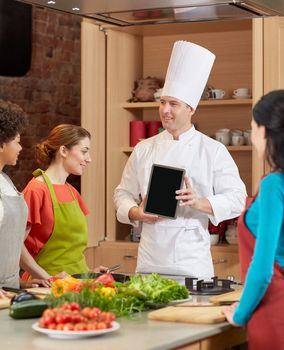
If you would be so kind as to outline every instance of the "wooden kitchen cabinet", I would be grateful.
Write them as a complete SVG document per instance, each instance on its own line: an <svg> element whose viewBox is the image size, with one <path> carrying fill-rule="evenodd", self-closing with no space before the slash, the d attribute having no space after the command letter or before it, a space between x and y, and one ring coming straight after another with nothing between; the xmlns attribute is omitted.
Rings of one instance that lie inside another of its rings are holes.
<svg viewBox="0 0 284 350"><path fill-rule="evenodd" d="M134 273L136 268L138 248L138 243L119 241L114 241L112 242L103 242L95 249L94 260L95 262L93 267L101 264L105 266L111 266L116 264L120 264L123 266L116 272L123 273ZM238 245L219 244L211 247L211 250L215 275L221 278L226 278L231 275L235 279L240 280L239 262L238 255Z"/></svg>
<svg viewBox="0 0 284 350"><path fill-rule="evenodd" d="M95 266L99 266L100 264L106 266L110 266L118 264L121 264L121 268L116 272L121 273L134 273L136 268L137 260L138 243L119 241L115 241L111 242L102 242L95 250Z"/></svg>
<svg viewBox="0 0 284 350"><path fill-rule="evenodd" d="M213 262L215 275L221 278L228 278L229 276L236 280L240 280L240 271L238 251L238 245L234 245L220 244L221 245L216 245L211 248Z"/></svg>
<svg viewBox="0 0 284 350"><path fill-rule="evenodd" d="M111 244L118 240L122 241L122 245L136 244L125 241L131 228L117 222L113 203L113 191L120 181L121 175L129 155L132 150L129 146L129 122L133 120L159 120L157 103L128 103L135 80L148 76L153 76L164 80L173 43L177 40L188 40L206 47L216 54L216 59L208 84L226 90L226 99L221 101L202 101L196 112L193 121L200 131L210 136L214 135L216 130L222 127L244 130L250 128L251 112L252 106L264 92L265 82L269 80L269 86L274 88L283 83L283 79L277 80L273 74L273 66L269 65L269 72L264 67L264 56L268 62L267 52L273 45L273 56L282 75L284 71L283 64L278 59L284 52L283 48L277 39L270 41L274 34L279 38L283 35L283 20L278 18L265 19L175 24L121 28L101 25L87 18L82 21L82 125L92 132L92 144L91 155L93 160L82 177L82 194L90 210L89 222L90 230L89 247L97 247L94 255L97 263L102 263L107 259L111 259L118 253ZM241 176L246 184L249 196L254 193L259 181L265 170L265 165L258 160L252 147L243 146L238 148L228 147L239 168ZM221 274L230 275L235 274L227 266L235 266L237 255L227 246L215 256L217 260L223 259L227 262L214 264ZM252 100L238 101L231 98L233 89L246 86L252 90ZM132 269L131 262L125 268Z"/></svg>

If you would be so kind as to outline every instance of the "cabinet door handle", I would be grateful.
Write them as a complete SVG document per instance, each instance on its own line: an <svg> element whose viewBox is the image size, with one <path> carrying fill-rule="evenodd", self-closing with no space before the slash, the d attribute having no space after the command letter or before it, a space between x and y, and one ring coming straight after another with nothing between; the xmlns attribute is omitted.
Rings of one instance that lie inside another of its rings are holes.
<svg viewBox="0 0 284 350"><path fill-rule="evenodd" d="M129 255L124 255L123 258L125 260L137 260L137 256Z"/></svg>
<svg viewBox="0 0 284 350"><path fill-rule="evenodd" d="M213 264L217 264L226 263L228 262L228 260L224 258L219 258L221 259L213 259Z"/></svg>

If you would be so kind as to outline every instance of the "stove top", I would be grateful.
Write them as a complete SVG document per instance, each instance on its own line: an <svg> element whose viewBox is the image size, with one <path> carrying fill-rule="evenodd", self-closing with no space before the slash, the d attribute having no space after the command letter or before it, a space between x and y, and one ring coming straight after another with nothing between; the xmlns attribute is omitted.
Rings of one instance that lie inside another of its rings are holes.
<svg viewBox="0 0 284 350"><path fill-rule="evenodd" d="M185 280L185 284L190 293L194 295L216 295L224 293L233 291L235 289L231 288L231 285L236 283L235 282L231 280L227 279L219 279L219 278L215 276L208 281L200 280L197 278L192 278L186 277Z"/></svg>

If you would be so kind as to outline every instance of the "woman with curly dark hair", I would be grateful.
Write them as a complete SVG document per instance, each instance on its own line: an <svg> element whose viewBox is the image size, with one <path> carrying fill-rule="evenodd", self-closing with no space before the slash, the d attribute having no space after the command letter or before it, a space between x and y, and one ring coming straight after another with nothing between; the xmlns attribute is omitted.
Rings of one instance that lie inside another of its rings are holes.
<svg viewBox="0 0 284 350"><path fill-rule="evenodd" d="M20 135L26 126L27 120L24 111L17 105L7 101L0 100L0 288L3 286L18 288L20 284L19 271L19 264L21 251L25 237L28 211L25 201L21 193L19 193L8 176L3 172L3 168L7 165L15 166L17 162L19 154L22 149L20 142ZM32 280L27 285L24 281L22 286L36 286L42 282L38 280ZM4 293L0 292L0 298Z"/></svg>
<svg viewBox="0 0 284 350"><path fill-rule="evenodd" d="M284 325L284 315L283 311L284 305L284 90L275 90L263 96L253 109L252 130L252 142L256 149L260 160L266 160L271 168L271 172L261 180L258 193L240 218L238 224L240 260L242 280L244 284L244 290L239 304L234 304L224 312L230 323L235 326L247 326L249 349L265 350L270 349L283 349L284 339L283 329Z"/></svg>

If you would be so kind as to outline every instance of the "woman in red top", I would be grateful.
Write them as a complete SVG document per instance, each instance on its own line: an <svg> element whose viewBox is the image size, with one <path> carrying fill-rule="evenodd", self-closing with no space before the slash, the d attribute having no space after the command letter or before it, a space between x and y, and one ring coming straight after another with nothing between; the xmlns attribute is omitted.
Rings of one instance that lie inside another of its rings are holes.
<svg viewBox="0 0 284 350"><path fill-rule="evenodd" d="M89 153L90 147L90 133L82 127L67 124L63 124L56 127L51 131L46 140L36 146L36 159L46 170L38 169L33 173L34 177L27 185L23 192L29 210L28 221L29 234L26 239L21 258L21 265L24 270L32 271L32 276L47 279L51 276L58 275L85 273L89 270L85 260L84 251L86 249L88 236L86 216L88 211L78 191L66 181L69 175L82 175L84 168L92 161ZM97 269L104 271L104 266Z"/></svg>

